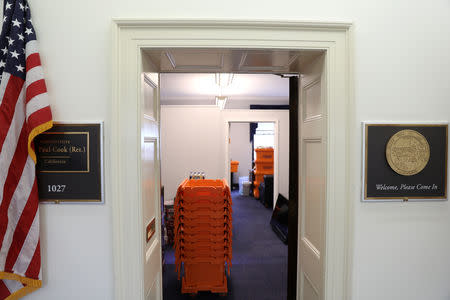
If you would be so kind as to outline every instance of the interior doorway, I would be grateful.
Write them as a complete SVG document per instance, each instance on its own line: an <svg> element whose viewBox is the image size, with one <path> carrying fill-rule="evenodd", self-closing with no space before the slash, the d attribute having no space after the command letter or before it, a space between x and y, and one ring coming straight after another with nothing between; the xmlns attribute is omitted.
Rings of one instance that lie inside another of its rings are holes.
<svg viewBox="0 0 450 300"><path fill-rule="evenodd" d="M286 72L281 75L289 86L289 93L284 101L288 101L290 108L290 126L297 129L290 138L297 146L284 151L283 157L290 159L288 193L285 193L289 202L288 208L290 233L288 245L287 284L286 296L290 299L297 294L304 300L323 297L323 256L325 244L324 219L324 201L325 187L322 183L327 174L322 168L325 164L323 123L326 115L322 104L326 102L326 93L322 92L324 51L300 51L267 49L263 50L217 49L197 49L147 49L142 53L143 63L148 72L143 72L142 84L144 88L141 94L144 109L141 129L144 139L142 150L142 166L150 165L154 168L143 169L143 187L149 186L147 172L155 174L163 169L158 164L162 134L156 132L157 124L161 124L161 100L166 88L161 79L161 73L169 77L173 72L180 81L177 90L190 85L180 80L182 73L192 78L197 72L214 69L219 73L226 70L237 76L251 70L259 70L259 74L275 74L275 69ZM196 122L209 126L211 131L213 127L205 122L208 117L196 114L196 108L189 110L182 103L167 110L172 111L177 107L182 109L177 118L165 127L182 126L184 134L175 142L180 146L168 152L185 157L176 164L178 169L187 162L198 161L193 171L204 170L221 161L225 162L224 176L214 175L210 178L227 178L230 173L229 126L225 126L225 141L229 142L224 146L225 160L217 156L215 161L206 153L199 155L198 151L189 151L190 138L202 136L200 127L195 130L185 130ZM273 108L277 103L274 99L268 106L273 109L264 110L259 106L254 110L241 108L237 110L220 108L216 112L216 119L223 119L227 125L237 121L273 121L277 131L276 146L274 150L274 198L278 199L279 189L279 123L282 118L273 118L267 117L276 114ZM150 296L157 291L156 285L162 280L161 268L155 267L155 260L162 249L159 238L148 241L145 247L146 259L144 265L144 282ZM158 216L151 199L151 193L147 193L142 195L144 200L144 224L155 222L159 229ZM176 190L172 183L178 176L168 177L167 184L153 176L155 183L165 184L165 192L174 194ZM301 132L313 131L314 143L302 138L298 141L294 138ZM259 199L259 194L258 169L254 173L256 183L253 187L254 196ZM214 138L210 138L203 146L212 149ZM181 121L184 116L192 118L182 125ZM208 90L208 86L204 83L198 91ZM165 162L170 165L178 160L170 159ZM316 164L307 163L313 157ZM305 81L296 80L301 74ZM316 129L310 129L311 125L316 123ZM256 74L245 74L245 76L259 76ZM220 132L216 132L215 136L220 137ZM224 150L216 149L217 154ZM167 151L162 150L163 158ZM265 225L270 229L268 220ZM152 161L149 165L147 156ZM261 118L263 111L267 114ZM152 77L158 78L149 82ZM221 87L220 92L221 97L223 92ZM184 100L179 96L178 101ZM221 173L220 168L215 171Z"/></svg>
<svg viewBox="0 0 450 300"><path fill-rule="evenodd" d="M288 198L288 183L289 121L289 112L286 105L289 101L289 80L276 75L245 74L245 81L253 76L257 79L249 81L249 86L244 87L241 73L236 73L233 85L238 85L240 90L246 91L251 87L255 90L261 90L261 85L257 83L263 76L265 84L271 81L283 81L282 87L284 95L282 99L274 100L270 94L265 96L267 100L254 94L250 103L257 104L267 101L272 104L284 104L283 110L265 109L250 110L250 104L237 105L245 101L242 94L235 92L228 101L232 109L227 106L222 110L216 106L198 102L200 97L192 97L196 102L190 101L189 90L184 103L178 101L182 100L179 90L177 103L173 105L173 96L163 89L174 82L170 77L174 76L180 86L196 86L196 80L201 81L204 89L209 90L208 82L214 85L214 74L207 74L203 76L196 74L171 74L164 73L161 80L161 108L162 182L167 202L172 201L178 184L193 171L200 171L205 174L207 179L224 178L230 183L230 159L239 161L239 169L243 172L236 177L236 184L241 183L238 177L246 177L248 182L252 161L257 161L256 154L253 160L250 138L250 121L257 125L252 135L256 140L255 147L272 148L276 153L272 159L263 162L266 166L270 160L271 169L275 169L277 178L279 166L278 158L279 146L284 150L283 163L283 197ZM228 278L229 292L225 299L241 299L259 295L278 300L281 294L285 300L287 291L287 245L278 238L271 227L271 220L274 204L278 197L278 187L275 197L271 185L271 197L262 197L270 187L261 190L261 196L257 198L243 193L237 189L232 191L233 207L233 254L231 274ZM167 263L163 276L164 297L171 299L179 299L181 287L174 270L174 252L169 246L164 255ZM273 182L274 173L266 170L257 176L271 177ZM240 151L241 156L231 150L233 143ZM214 94L210 94L209 102L214 99ZM271 198L270 204L262 201ZM254 188L259 189L261 181ZM238 125L234 130L229 126ZM280 127L283 135L280 139ZM186 77L183 84L181 78ZM171 183L175 177L175 185ZM269 138L270 142L262 141ZM229 95L224 90L223 95ZM283 142L280 146L279 140Z"/></svg>
<svg viewBox="0 0 450 300"><path fill-rule="evenodd" d="M284 194L289 201L289 226L291 230L288 246L289 252L289 265L287 294L290 299L300 290L300 296L307 299L321 298L323 294L324 255L325 239L324 212L326 206L324 201L326 172L322 167L326 165L324 147L326 143L323 125L326 121L326 111L323 104L327 103L326 92L322 92L322 84L325 80L324 59L326 54L322 51L299 51L268 49L262 50L220 49L170 49L146 49L143 53L143 58L151 74L155 70L163 74L187 72L188 77L194 77L194 71L216 70L219 74L238 74L255 70L267 74L284 71L282 77L290 77L283 80L291 83L288 97L284 100L297 109L300 103L301 113L294 115L290 123L305 129L292 132L296 136L290 140L299 145L289 151L284 151L283 158L291 157L291 168L300 169L303 181L299 181L299 172L290 172L289 192ZM177 165L177 170L187 161L191 162L197 158L200 171L210 167L204 163L216 165L222 160L225 164L223 178L228 178L230 173L229 132L229 124L238 121L273 121L265 119L251 119L251 112L258 115L260 110L239 109L241 115L246 115L245 119L238 120L239 114L224 109L223 104L215 119L226 119L225 160L218 155L215 162L206 152L201 156L194 152L188 150L190 142L185 138L202 136L201 129L186 131L178 140L179 149L174 152L185 157ZM206 122L207 116L197 115L195 111L182 110L173 123L166 124L166 128L173 126L182 126L185 130L192 123L205 121L203 126L212 126ZM274 199L278 199L279 189L279 148L275 146L274 157ZM256 166L253 191L255 197L259 198L259 190L262 177L261 171ZM294 138L301 132L311 132L314 136L314 143L310 143L310 136L306 136L298 141ZM185 87L190 87L191 81L183 82L181 74L175 77L180 80L177 89L181 90ZM267 110L268 115L275 114L276 101L272 100L268 105L273 110ZM213 149L214 138L210 138L204 146ZM192 121L181 125L180 121L186 116L192 117ZM291 80L295 74L297 79L302 74L305 81L298 86L301 80ZM206 81L198 92L209 91ZM165 190L173 194L177 190L172 185L169 190L165 185ZM281 119L275 118L274 122L278 132L278 123ZM148 286L154 285L156 279L150 279ZM177 94L177 98L178 102L183 101L182 97ZM160 95L165 94L163 84ZM144 107L148 107L144 94ZM314 164L308 163L311 158L315 160ZM295 159L300 152L302 159ZM224 98L220 87L219 96ZM170 164L175 161L171 159L166 162ZM302 214L301 218L297 217L300 210ZM175 176L166 182L173 182ZM277 202L272 200L271 207ZM315 129L309 129L315 123ZM278 135L275 141L278 147ZM218 148L217 153L224 151ZM143 130L149 126L144 124ZM174 228L176 236L178 228ZM229 73L222 73L225 69ZM145 224L151 220L144 220ZM267 227L271 223L267 220ZM254 162L258 164L257 158ZM183 107L182 103L178 106Z"/></svg>
<svg viewBox="0 0 450 300"><path fill-rule="evenodd" d="M255 120L252 122L229 122L224 126L228 126L228 145L225 145L225 158L229 163L230 167L235 166L235 170L230 170L230 184L232 190L239 189L239 193L242 194L245 186L245 193L259 199L266 207L274 208L275 204L273 200L276 199L279 189L279 165L278 155L279 129L278 120L272 122ZM264 181L265 175L270 188L261 193L260 186ZM264 152L263 160L258 161L258 156L263 156L258 152ZM288 188L283 186L285 195L288 196ZM286 179L289 171L283 170ZM258 172L256 169L257 162L260 167ZM289 146L287 144L283 146L287 150ZM249 190L247 193L247 184L244 182L248 182Z"/></svg>
<svg viewBox="0 0 450 300"><path fill-rule="evenodd" d="M267 197L260 195L258 199L249 194L249 189L245 190L243 184L248 183L249 173L247 160L251 167L251 155L252 149L249 140L249 122L232 122L230 130L230 158L239 161L239 170L243 169L245 176L236 176L240 181L235 181L239 187L231 191L233 227L232 244L232 259L231 274L227 278L228 292L223 296L206 291L200 292L195 296L198 299L286 299L287 287L287 246L274 232L271 227L272 205L267 207L262 201ZM181 294L182 288L175 271L173 250L168 246L165 255L167 264L163 273L163 298L173 300L184 299L188 296ZM164 117L166 112L163 107L162 123L165 127ZM237 152L233 150L233 143L239 148ZM163 166L164 164L164 148L162 148ZM210 178L209 173L205 171L206 178ZM165 135L162 127L162 140ZM172 129L170 135L176 135ZM164 182L164 166L163 168L163 184ZM275 124L268 122L262 122L266 124ZM199 148L206 147L200 144ZM220 144L222 148L227 146Z"/></svg>
<svg viewBox="0 0 450 300"><path fill-rule="evenodd" d="M280 179L280 164L279 157L280 147L279 143L280 138L279 119L276 119L263 121L256 119L250 121L226 121L225 125L227 134L225 140L225 158L226 162L236 161L239 163L237 172L232 172L230 169L231 164L227 163L226 174L231 174L230 185L238 186L241 190L243 177L247 177L251 185L250 195L256 198L260 199L259 187L266 174L272 175L273 188L271 190L271 199L276 199L280 191L279 185ZM255 162L257 158L256 150L259 148L266 148L273 149L273 166L269 172L256 171ZM288 167L288 155L283 158L282 170L283 176L282 190L281 193L288 197L288 183L287 181L289 172ZM288 138L289 132L283 132L283 151L288 154L289 142ZM240 132L246 132L248 137L248 142L242 146L243 143L235 143L241 140ZM279 113L280 116L288 115L288 110ZM270 207L273 209L275 205L274 201L270 201ZM264 204L269 206L269 203Z"/></svg>
<svg viewBox="0 0 450 300"><path fill-rule="evenodd" d="M347 241L345 225L346 205L342 201L345 197L345 178L339 178L346 166L342 157L346 157L346 139L334 139L336 132L345 133L347 118L346 105L338 110L339 104L346 104L349 89L345 87L348 71L348 51L346 44L348 25L332 25L333 30L313 24L285 24L280 27L268 24L239 23L239 28L227 23L217 23L215 28L225 29L217 35L208 36L210 26L194 22L188 22L191 30L196 32L187 44L192 48L222 43L233 47L275 49L279 47L286 49L321 49L327 53L325 64L326 74L323 86L326 99L333 99L333 104L324 103L328 110L326 115L334 126L323 126L327 134L323 137L334 136L327 144L327 170L339 170L339 174L328 174L326 184L327 188L326 199L326 242L327 254L324 258L329 262L323 264L323 275L318 279L326 284L318 287L328 292L319 292L327 299L334 297L342 298L345 293L346 271L346 245ZM135 120L136 113L141 111L140 100L136 104L128 99L139 99L133 74L139 74L158 70L149 68L144 58L144 48L160 47L164 45L170 46L165 42L155 43L158 39L155 33L164 32L165 39L178 40L177 34L182 31L185 38L185 24L178 23L169 30L165 27L163 31L159 31L161 26L152 27L151 23L144 24L142 31L136 28L136 22L119 21L115 33L123 43L117 43L116 53L118 70L129 69L125 72L117 72L117 89L114 93L117 106L114 107L113 119L118 121L113 131L117 148L111 151L113 156L119 158L113 168L116 172L114 176L115 187L114 200L125 196L134 200L126 205L115 200L114 221L116 231L115 242L117 257L115 265L119 275L116 294L120 299L134 295L136 299L150 298L159 299L161 282L156 279L149 285L145 284L145 275L132 273L143 266L142 262L152 254L148 251L158 249L151 246L142 256L142 250L145 243L140 237L144 230L143 226L144 220L133 218L138 211L138 216L142 215L141 181L140 168L136 161L124 148L141 149L141 135L129 135L130 132L139 132L141 128L141 119ZM300 296L307 299L313 296L317 286L303 286L300 281ZM249 37L239 40L234 34L244 28L249 31L242 34ZM296 39L283 34L296 28ZM341 211L336 217L330 218L329 209ZM124 63L143 61L142 66ZM124 243L125 233L130 234L127 238L131 243ZM322 34L314 34L318 28L322 28ZM334 155L344 154L338 161ZM340 81L337 76L337 71L342 76ZM313 88L310 92L314 94L318 90ZM138 287L150 286L144 290ZM267 42L258 46L259 41ZM335 184L341 180L343 185ZM340 63L335 64L337 57ZM301 261L298 270L302 269ZM335 272L338 268L343 272ZM343 233L342 239L337 238ZM198 39L201 35L205 39ZM127 142L123 143L124 137Z"/></svg>

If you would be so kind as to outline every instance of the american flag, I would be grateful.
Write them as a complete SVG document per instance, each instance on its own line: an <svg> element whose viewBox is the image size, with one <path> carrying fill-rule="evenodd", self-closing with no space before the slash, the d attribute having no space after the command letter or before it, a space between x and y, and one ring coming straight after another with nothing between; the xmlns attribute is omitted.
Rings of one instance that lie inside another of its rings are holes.
<svg viewBox="0 0 450 300"><path fill-rule="evenodd" d="M47 98L47 92L40 60L35 33L32 23L29 6L26 0L4 0L4 13L2 31L0 37L0 193L0 299L17 299L35 290L41 286L41 267L39 233L38 193L35 172L36 155L34 151L33 140L37 135L52 127L52 117Z"/></svg>

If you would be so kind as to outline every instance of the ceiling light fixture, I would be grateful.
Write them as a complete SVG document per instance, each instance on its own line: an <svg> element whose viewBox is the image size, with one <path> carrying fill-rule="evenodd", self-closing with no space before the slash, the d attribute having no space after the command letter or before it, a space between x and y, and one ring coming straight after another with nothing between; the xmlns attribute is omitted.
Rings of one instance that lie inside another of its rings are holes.
<svg viewBox="0 0 450 300"><path fill-rule="evenodd" d="M219 110L223 110L225 107L228 97L224 96L217 96L215 97L216 101L216 105L221 109Z"/></svg>
<svg viewBox="0 0 450 300"><path fill-rule="evenodd" d="M215 76L215 83L221 87L225 87L231 84L234 77L234 74L232 73L216 73Z"/></svg>

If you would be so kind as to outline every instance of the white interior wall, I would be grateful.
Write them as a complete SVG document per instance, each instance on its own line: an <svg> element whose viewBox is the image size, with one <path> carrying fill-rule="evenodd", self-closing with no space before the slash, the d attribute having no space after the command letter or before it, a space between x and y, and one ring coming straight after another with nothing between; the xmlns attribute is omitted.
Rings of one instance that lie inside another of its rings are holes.
<svg viewBox="0 0 450 300"><path fill-rule="evenodd" d="M223 145L221 132L220 111L216 106L207 107L195 106L161 106L161 169L162 181L165 191L165 202L173 201L179 184L188 177L191 171L200 171L205 172L207 178L216 179L223 178Z"/></svg>
<svg viewBox="0 0 450 300"><path fill-rule="evenodd" d="M289 112L281 110L277 111L267 110L220 110L214 106L172 106L162 105L161 110L161 160L162 183L165 188L165 201L171 201L175 196L178 185L188 176L190 171L205 171L207 178L224 178L225 172L225 140L228 120L232 119L244 121L248 119L259 120L278 120L279 124L279 192L288 198L288 187L289 129ZM247 130L247 143L249 140L249 130ZM242 177L249 173L244 171ZM226 176L227 182L230 176Z"/></svg>
<svg viewBox="0 0 450 300"><path fill-rule="evenodd" d="M190 1L98 0L60 1L42 0L29 0L33 19L41 49L41 56L54 117L59 121L105 120L105 156L106 197L104 205L41 205L41 244L43 260L43 288L25 298L34 300L81 299L113 299L113 262L111 208L109 167L112 161L109 151L110 133L112 49L111 21L112 17L141 18L235 19L250 20L272 19L287 20L354 21L352 46L354 55L353 65L355 117L349 128L355 133L350 142L353 148L352 159L352 181L350 202L355 217L348 222L353 225L353 271L350 289L354 300L421 300L426 299L447 300L450 294L450 258L450 207L448 202L418 203L360 203L361 177L361 120L429 121L450 119L450 84L450 4L448 0L423 1L419 0L401 1L382 0L360 1L354 0L278 1L258 0L217 2L214 6L207 0Z"/></svg>
<svg viewBox="0 0 450 300"><path fill-rule="evenodd" d="M238 172L235 173L234 178L234 183L239 183L239 177L244 177L244 176L248 178L249 172L252 168L252 144L250 141L250 123L230 123L230 159L235 161L239 161Z"/></svg>

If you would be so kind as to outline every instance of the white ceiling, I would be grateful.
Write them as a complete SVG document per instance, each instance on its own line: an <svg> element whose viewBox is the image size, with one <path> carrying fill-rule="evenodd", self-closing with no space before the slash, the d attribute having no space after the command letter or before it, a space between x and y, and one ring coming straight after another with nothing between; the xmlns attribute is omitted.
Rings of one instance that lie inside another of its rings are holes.
<svg viewBox="0 0 450 300"><path fill-rule="evenodd" d="M227 108L245 108L252 104L288 104L289 100L289 79L270 74L235 74L231 85L222 88L222 96L228 96ZM211 73L196 74L190 73L162 73L160 81L161 85L160 96L162 105L215 105L215 96L220 95L220 88L215 82L215 74Z"/></svg>
<svg viewBox="0 0 450 300"><path fill-rule="evenodd" d="M144 52L161 73L161 105L215 105L215 97L220 94L219 86L215 84L215 73L230 72L235 74L231 85L222 89L222 95L229 97L226 108L247 108L251 104L288 104L289 90L289 79L272 74L300 73L303 67L323 52L314 50L298 52L287 49L268 49L264 50L242 49L193 49L180 48L176 49L149 49Z"/></svg>

